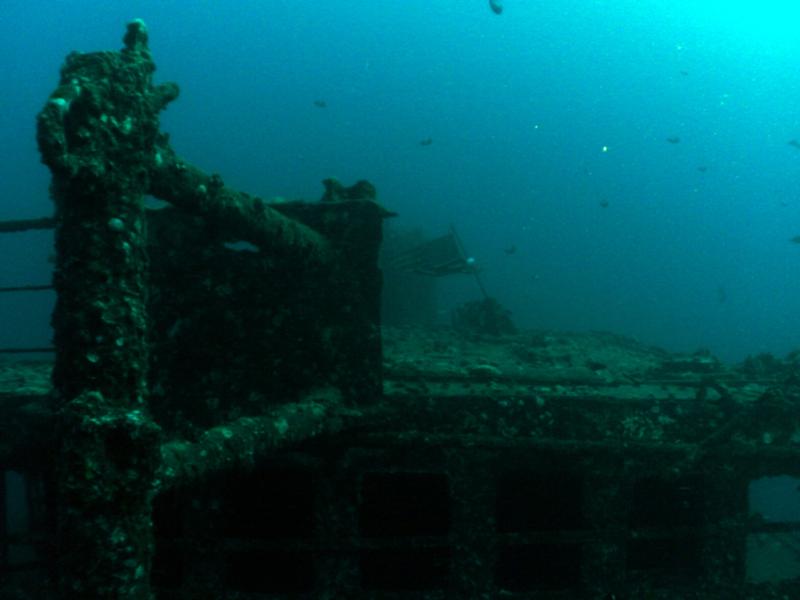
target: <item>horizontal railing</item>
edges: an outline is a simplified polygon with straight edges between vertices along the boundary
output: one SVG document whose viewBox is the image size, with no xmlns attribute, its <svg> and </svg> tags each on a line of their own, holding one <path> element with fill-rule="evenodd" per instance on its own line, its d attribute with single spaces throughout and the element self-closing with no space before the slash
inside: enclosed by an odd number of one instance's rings
<svg viewBox="0 0 800 600">
<path fill-rule="evenodd" d="M 0 221 L 0 233 L 16 233 L 34 230 L 43 230 L 55 228 L 56 222 L 54 218 L 48 217 L 43 218 L 10 220 Z M 25 285 L 9 286 L 0 287 L 0 293 L 12 293 L 45 291 L 54 289 L 53 284 L 23 284 Z M 48 353 L 54 352 L 54 347 L 0 347 L 0 354 L 25 354 Z"/>
<path fill-rule="evenodd" d="M 12 220 L 0 221 L 0 233 L 6 233 L 19 232 L 31 230 L 52 229 L 55 227 L 55 218 L 45 217 L 43 218 L 34 219 Z"/>
</svg>

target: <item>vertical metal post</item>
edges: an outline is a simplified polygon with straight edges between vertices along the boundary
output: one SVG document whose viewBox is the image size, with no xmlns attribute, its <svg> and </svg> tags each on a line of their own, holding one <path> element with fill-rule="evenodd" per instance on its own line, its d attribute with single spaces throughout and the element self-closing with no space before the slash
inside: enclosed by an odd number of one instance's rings
<svg viewBox="0 0 800 600">
<path fill-rule="evenodd" d="M 145 24 L 139 20 L 129 23 L 122 51 L 69 55 L 61 72 L 61 82 L 38 117 L 37 139 L 44 163 L 51 169 L 57 224 L 55 235 L 57 258 L 53 280 L 57 298 L 52 320 L 56 353 L 53 377 L 58 424 L 59 451 L 57 461 L 59 598 L 101 598 L 152 600 L 149 578 L 153 550 L 151 506 L 158 455 L 159 430 L 148 416 L 146 378 L 148 361 L 146 299 L 146 237 L 143 199 L 148 186 L 158 128 L 158 112 L 177 92 L 152 87 L 153 64 L 148 48 Z"/>
</svg>

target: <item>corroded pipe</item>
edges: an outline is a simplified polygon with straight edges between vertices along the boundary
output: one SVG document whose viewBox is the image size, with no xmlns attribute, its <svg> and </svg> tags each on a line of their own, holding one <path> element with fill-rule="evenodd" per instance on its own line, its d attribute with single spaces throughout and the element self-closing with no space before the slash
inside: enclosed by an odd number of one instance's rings
<svg viewBox="0 0 800 600">
<path fill-rule="evenodd" d="M 161 137 L 154 154 L 153 167 L 150 172 L 150 194 L 190 213 L 201 216 L 233 240 L 247 241 L 272 254 L 289 255 L 319 264 L 328 262 L 332 256 L 328 241 L 314 230 L 285 216 L 259 199 L 225 186 L 219 174 L 209 175 L 178 157 L 166 141 L 166 135 Z"/>
</svg>

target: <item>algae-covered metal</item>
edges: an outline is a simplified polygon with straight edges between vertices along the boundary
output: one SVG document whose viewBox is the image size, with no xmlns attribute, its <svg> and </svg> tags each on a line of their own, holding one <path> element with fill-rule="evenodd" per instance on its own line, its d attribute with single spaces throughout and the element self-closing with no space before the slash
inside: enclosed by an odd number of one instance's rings
<svg viewBox="0 0 800 600">
<path fill-rule="evenodd" d="M 154 146 L 159 127 L 158 113 L 177 93 L 175 86 L 152 86 L 153 63 L 147 45 L 147 32 L 143 21 L 130 22 L 122 51 L 70 55 L 62 69 L 60 84 L 38 116 L 37 138 L 42 158 L 53 174 L 51 189 L 56 208 L 56 260 L 54 278 L 57 300 L 52 319 L 56 356 L 53 377 L 57 431 L 58 563 L 59 591 L 63 598 L 114 597 L 146 600 L 152 597 L 149 582 L 152 549 L 151 504 L 160 428 L 151 420 L 147 406 L 148 334 L 145 279 L 148 267 L 144 207 Z"/>
<path fill-rule="evenodd" d="M 153 554 L 152 500 L 156 492 L 211 470 L 253 459 L 253 447 L 270 448 L 320 432 L 325 411 L 301 412 L 300 407 L 270 410 L 276 404 L 296 402 L 312 389 L 331 387 L 349 401 L 365 400 L 380 392 L 380 339 L 378 325 L 380 278 L 376 263 L 383 214 L 373 198 L 353 197 L 315 209 L 286 205 L 280 212 L 259 199 L 225 186 L 218 175 L 207 175 L 178 157 L 159 128 L 159 112 L 179 94 L 175 84 L 154 85 L 146 24 L 139 19 L 129 23 L 121 52 L 71 53 L 62 68 L 60 82 L 38 117 L 37 139 L 42 159 L 52 172 L 56 230 L 55 290 L 58 298 L 52 319 L 56 353 L 51 411 L 56 426 L 53 440 L 56 450 L 54 488 L 58 536 L 55 549 L 59 598 L 153 598 L 150 571 Z M 144 211 L 146 193 L 168 201 L 188 214 Z M 186 466 L 204 451 L 218 457 L 193 470 Z M 228 242 L 253 243 L 256 252 L 235 253 Z"/>
</svg>

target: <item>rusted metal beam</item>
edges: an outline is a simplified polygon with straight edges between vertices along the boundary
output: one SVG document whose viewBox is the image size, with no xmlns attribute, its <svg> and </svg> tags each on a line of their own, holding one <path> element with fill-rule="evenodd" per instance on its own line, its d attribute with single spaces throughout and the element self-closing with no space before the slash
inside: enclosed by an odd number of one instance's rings
<svg viewBox="0 0 800 600">
<path fill-rule="evenodd" d="M 178 157 L 166 141 L 166 136 L 161 136 L 155 152 L 154 164 L 151 170 L 149 193 L 190 213 L 201 216 L 231 239 L 247 241 L 272 254 L 296 257 L 319 264 L 329 262 L 333 256 L 328 241 L 316 231 L 299 222 L 289 218 L 272 208 L 261 199 L 225 186 L 219 174 L 209 175 Z"/>
<path fill-rule="evenodd" d="M 244 417 L 235 421 L 209 429 L 202 434 L 197 442 L 174 441 L 161 445 L 161 464 L 158 478 L 160 491 L 179 485 L 189 485 L 203 480 L 213 474 L 228 470 L 250 469 L 272 453 L 289 448 L 323 435 L 329 435 L 339 432 L 345 423 L 342 417 L 361 413 L 343 409 L 340 403 L 341 395 L 336 389 L 326 389 L 310 394 L 301 401 L 278 406 L 259 417 Z"/>
</svg>

